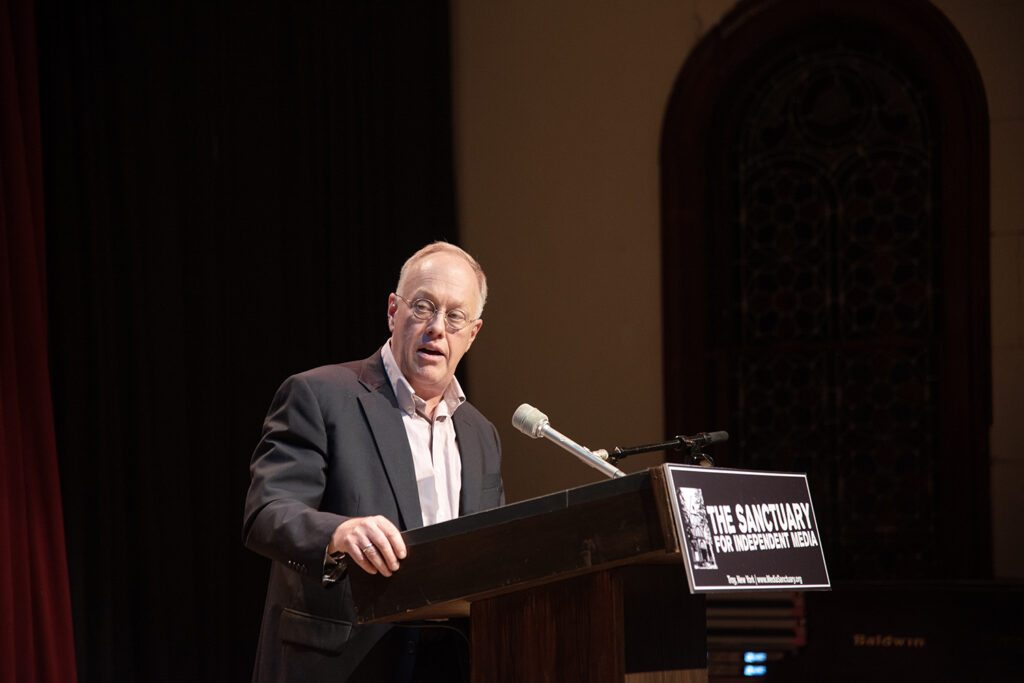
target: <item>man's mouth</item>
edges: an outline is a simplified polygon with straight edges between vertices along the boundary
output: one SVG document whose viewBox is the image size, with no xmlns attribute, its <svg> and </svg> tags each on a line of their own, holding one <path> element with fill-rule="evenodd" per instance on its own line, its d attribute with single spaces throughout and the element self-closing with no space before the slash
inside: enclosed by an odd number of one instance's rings
<svg viewBox="0 0 1024 683">
<path fill-rule="evenodd" d="M 433 357 L 444 358 L 444 353 L 439 350 L 426 347 L 421 347 L 418 351 L 418 353 L 429 356 Z"/>
</svg>

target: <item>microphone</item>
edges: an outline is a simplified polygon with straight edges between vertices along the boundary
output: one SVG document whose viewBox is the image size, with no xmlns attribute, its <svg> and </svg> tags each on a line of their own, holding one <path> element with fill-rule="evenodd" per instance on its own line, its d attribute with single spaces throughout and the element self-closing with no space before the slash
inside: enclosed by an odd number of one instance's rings
<svg viewBox="0 0 1024 683">
<path fill-rule="evenodd" d="M 515 412 L 512 418 L 512 424 L 518 430 L 532 438 L 546 438 L 572 453 L 585 463 L 600 471 L 610 478 L 623 477 L 625 473 L 599 457 L 586 448 L 578 444 L 551 427 L 547 416 L 529 404 L 523 403 Z"/>
<path fill-rule="evenodd" d="M 694 448 L 701 448 L 729 440 L 727 431 L 715 431 L 708 433 L 703 432 L 691 437 L 682 436 L 678 437 L 687 447 Z"/>
</svg>

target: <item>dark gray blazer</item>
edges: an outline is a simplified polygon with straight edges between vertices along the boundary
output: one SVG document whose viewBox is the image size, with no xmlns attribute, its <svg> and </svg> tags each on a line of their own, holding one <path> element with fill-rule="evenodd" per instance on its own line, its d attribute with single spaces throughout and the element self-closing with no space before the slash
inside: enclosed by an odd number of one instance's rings
<svg viewBox="0 0 1024 683">
<path fill-rule="evenodd" d="M 289 681 L 308 683 L 343 681 L 388 629 L 386 625 L 357 626 L 348 579 L 325 588 L 321 580 L 325 550 L 336 527 L 350 517 L 384 515 L 403 530 L 423 526 L 412 457 L 398 404 L 378 352 L 366 360 L 317 368 L 288 378 L 276 394 L 265 421 L 262 437 L 251 459 L 251 482 L 245 505 L 243 536 L 245 546 L 273 560 L 253 679 L 258 683 Z M 462 459 L 461 516 L 505 503 L 500 470 L 500 443 L 495 427 L 467 401 L 452 416 Z"/>
</svg>

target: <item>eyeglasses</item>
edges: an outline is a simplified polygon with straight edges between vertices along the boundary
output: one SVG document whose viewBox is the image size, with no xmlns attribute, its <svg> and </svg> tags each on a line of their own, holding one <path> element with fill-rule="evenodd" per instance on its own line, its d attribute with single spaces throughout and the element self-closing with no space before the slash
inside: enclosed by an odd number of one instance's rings
<svg viewBox="0 0 1024 683">
<path fill-rule="evenodd" d="M 419 320 L 424 321 L 433 320 L 440 309 L 430 299 L 422 298 L 411 301 L 395 293 L 396 296 L 408 305 L 413 316 Z M 450 331 L 455 332 L 460 330 L 477 319 L 470 319 L 466 313 L 459 309 L 447 310 L 444 316 L 446 326 Z"/>
</svg>

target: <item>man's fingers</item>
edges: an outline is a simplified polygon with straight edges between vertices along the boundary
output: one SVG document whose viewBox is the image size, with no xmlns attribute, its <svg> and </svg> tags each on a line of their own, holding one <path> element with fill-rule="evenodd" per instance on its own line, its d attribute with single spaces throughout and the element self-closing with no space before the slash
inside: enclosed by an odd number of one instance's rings
<svg viewBox="0 0 1024 683">
<path fill-rule="evenodd" d="M 379 553 L 381 561 L 389 570 L 394 571 L 399 568 L 398 558 L 405 558 L 405 547 L 399 531 L 390 521 L 383 517 L 374 517 L 375 529 L 368 535 L 369 541 Z M 390 575 L 389 571 L 384 575 Z"/>
<path fill-rule="evenodd" d="M 398 529 L 391 525 L 391 529 L 385 532 L 388 538 L 391 546 L 394 550 L 395 554 L 398 559 L 404 559 L 407 555 L 407 550 L 402 537 Z"/>
<path fill-rule="evenodd" d="M 341 549 L 349 555 L 359 567 L 371 574 L 380 573 L 388 577 L 399 568 L 399 559 L 404 559 L 407 551 L 400 532 L 391 521 L 382 516 L 360 518 L 352 518 L 341 524 L 335 532 L 334 546 Z"/>
<path fill-rule="evenodd" d="M 364 570 L 371 574 L 375 574 L 379 571 L 383 576 L 390 576 L 391 572 L 386 561 L 383 557 L 380 551 L 374 544 L 370 543 L 361 548 L 361 552 L 363 556 L 363 561 L 359 563 Z"/>
</svg>

